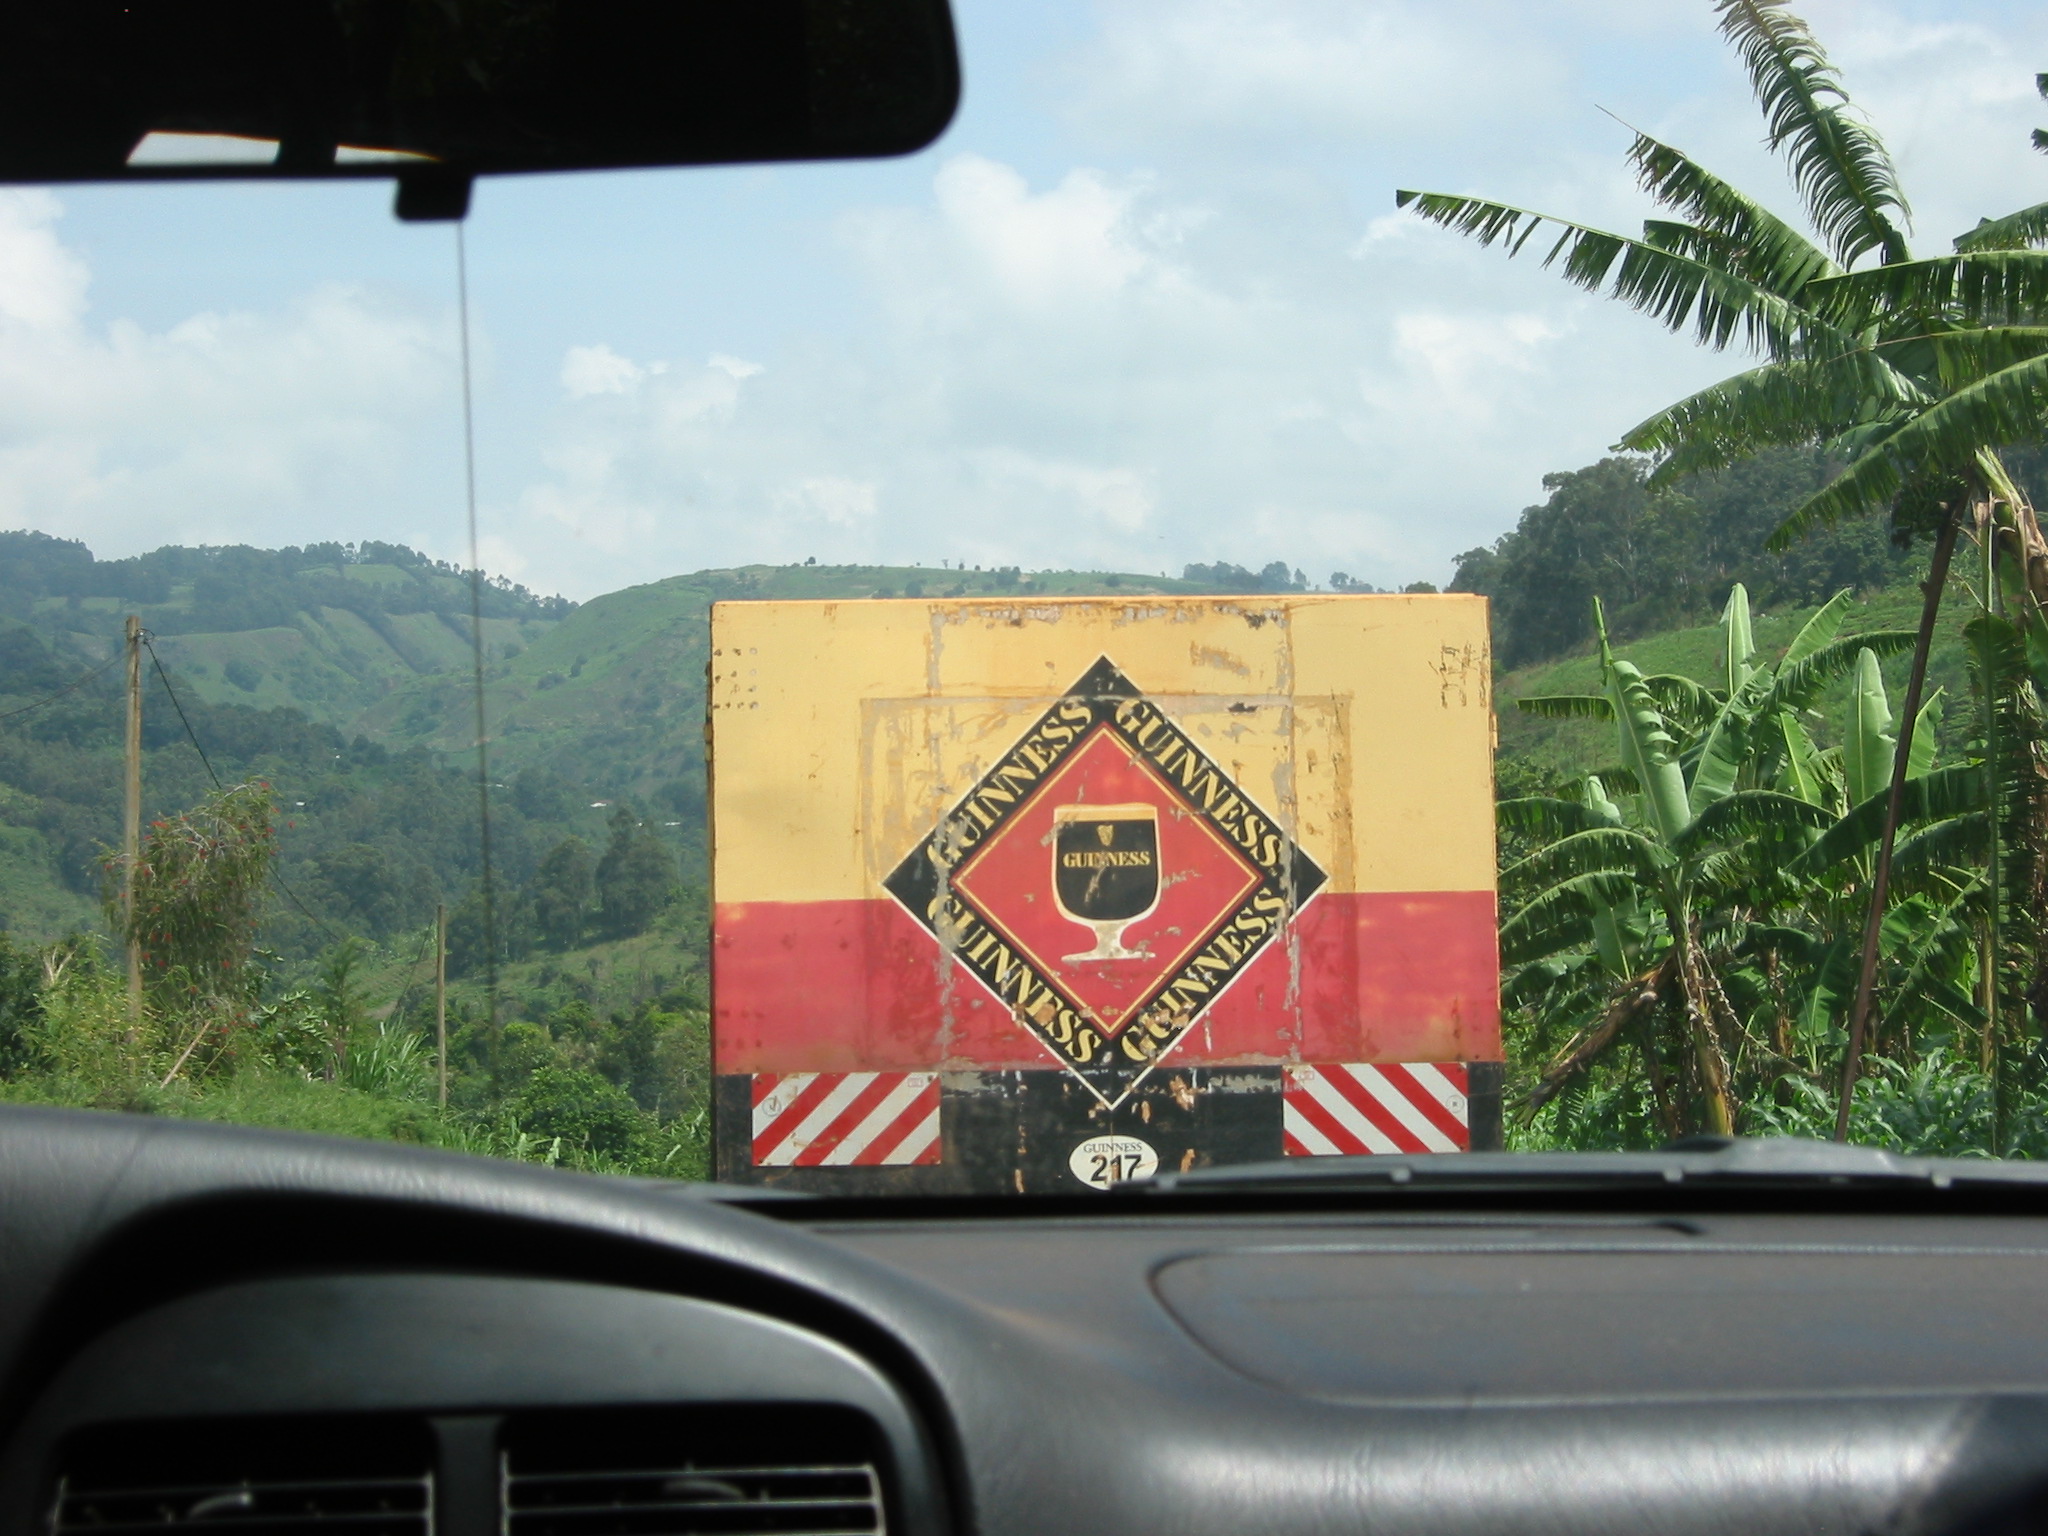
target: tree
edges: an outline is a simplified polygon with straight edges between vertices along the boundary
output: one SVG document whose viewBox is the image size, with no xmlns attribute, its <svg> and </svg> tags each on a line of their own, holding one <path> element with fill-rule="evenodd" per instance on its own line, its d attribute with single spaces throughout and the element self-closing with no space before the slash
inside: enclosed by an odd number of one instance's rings
<svg viewBox="0 0 2048 1536">
<path fill-rule="evenodd" d="M 1611 458 L 1579 471 L 1545 475 L 1542 485 L 1551 494 L 1544 505 L 1526 510 L 1512 538 L 1512 568 L 1488 590 L 1496 604 L 1496 655 L 1509 669 L 1565 650 L 1590 637 L 1595 593 L 1630 615 L 1653 594 L 1657 573 L 1650 566 L 1656 543 L 1646 516 L 1645 467 L 1639 460 Z"/>
<path fill-rule="evenodd" d="M 465 976 L 483 968 L 488 950 L 482 889 L 478 886 L 473 888 L 448 912 L 447 935 L 448 970 L 451 976 Z M 503 924 L 496 924 L 500 953 L 496 958 L 505 959 Z"/>
<path fill-rule="evenodd" d="M 344 845 L 319 857 L 314 865 L 318 880 L 335 905 L 359 926 L 374 934 L 388 934 L 408 925 L 414 897 L 432 895 L 431 881 L 423 882 L 416 877 L 419 871 L 398 869 L 381 846 L 359 842 Z"/>
<path fill-rule="evenodd" d="M 1912 260 L 1902 230 L 1909 205 L 1883 140 L 1858 117 L 1818 41 L 1781 0 L 1716 0 L 1722 31 L 1740 55 L 1768 123 L 1767 143 L 1785 156 L 1815 235 L 1808 237 L 1671 146 L 1637 132 L 1627 154 L 1642 188 L 1676 217 L 1646 221 L 1640 240 L 1476 197 L 1400 191 L 1396 201 L 1426 218 L 1518 253 L 1546 223 L 1561 231 L 1544 256 L 1577 285 L 1613 296 L 1716 349 L 1741 340 L 1766 361 L 1649 417 L 1623 437 L 1621 446 L 1660 456 L 1654 484 L 1734 463 L 1768 445 L 1823 444 L 1845 467 L 1789 517 L 1772 538 L 1782 546 L 1817 525 L 1889 508 L 1896 536 L 1934 538 L 1927 591 L 1866 919 L 1857 994 L 1845 1059 L 1837 1134 L 1845 1133 L 1875 976 L 1888 880 L 1927 655 L 1959 521 L 1973 523 L 1989 550 L 2007 543 L 2025 571 L 2030 611 L 2022 625 L 2043 632 L 2039 603 L 2048 595 L 2048 545 L 1995 449 L 2039 436 L 2048 417 L 2048 259 L 2048 204 L 1978 225 L 1946 257 Z"/>
<path fill-rule="evenodd" d="M 250 964 L 265 884 L 277 854 L 273 796 L 267 783 L 249 782 L 219 790 L 189 812 L 152 822 L 144 831 L 135 866 L 133 915 L 123 924 L 119 896 L 122 856 L 110 851 L 101 860 L 107 877 L 107 910 L 115 931 L 140 947 L 146 987 L 159 1007 L 180 1007 L 190 1000 L 251 1000 L 259 979 Z"/>
<path fill-rule="evenodd" d="M 585 919 L 593 899 L 595 862 L 587 845 L 574 835 L 559 842 L 545 857 L 527 889 L 535 929 L 543 942 L 570 948 L 580 939 Z"/>
<path fill-rule="evenodd" d="M 18 945 L 10 935 L 0 931 L 0 1079 L 11 1075 L 31 1060 L 33 1034 L 42 1017 L 43 990 L 45 983 L 41 956 L 35 948 Z"/>
<path fill-rule="evenodd" d="M 334 1071 L 346 1076 L 350 1065 L 351 1048 L 368 1023 L 368 1006 L 358 974 L 365 956 L 361 944 L 351 936 L 334 945 L 321 960 L 311 995 L 323 1022 Z"/>
<path fill-rule="evenodd" d="M 1229 562 L 1207 564 L 1191 563 L 1184 567 L 1182 580 L 1207 584 L 1227 593 L 1248 594 L 1276 593 L 1306 590 L 1308 585 L 1305 575 L 1289 566 L 1286 562 L 1275 560 L 1256 572 Z"/>
<path fill-rule="evenodd" d="M 614 810 L 610 819 L 611 839 L 595 870 L 595 887 L 605 931 L 618 938 L 642 932 L 674 894 L 679 882 L 676 861 L 664 844 L 645 830 L 631 809 L 622 805 Z"/>
<path fill-rule="evenodd" d="M 1451 590 L 1483 593 L 1493 599 L 1494 655 L 1509 669 L 1568 652 L 1591 638 L 1591 595 L 1601 594 L 1611 637 L 1622 638 L 1673 627 L 1684 615 L 1717 613 L 1737 581 L 1764 607 L 1817 604 L 1839 589 L 1883 585 L 1898 575 L 1904 556 L 1870 520 L 1818 531 L 1791 551 L 1773 555 L 1762 548 L 1768 535 L 1824 482 L 1831 469 L 1824 455 L 1810 448 L 1772 448 L 1724 469 L 1702 472 L 1669 487 L 1650 484 L 1652 461 L 1631 455 L 1544 477 L 1547 500 L 1524 509 L 1515 527 L 1490 546 L 1459 555 Z"/>
<path fill-rule="evenodd" d="M 627 1153 L 644 1120 L 630 1095 L 595 1072 L 585 1069 L 544 1066 L 537 1068 L 514 1102 L 514 1114 L 521 1128 L 537 1136 L 560 1139 L 572 1147 L 614 1157 Z"/>
<path fill-rule="evenodd" d="M 535 766 L 522 769 L 513 781 L 512 802 L 521 815 L 533 820 L 558 821 L 566 819 L 572 814 L 574 799 L 572 786 L 560 775 L 544 767 Z"/>
</svg>

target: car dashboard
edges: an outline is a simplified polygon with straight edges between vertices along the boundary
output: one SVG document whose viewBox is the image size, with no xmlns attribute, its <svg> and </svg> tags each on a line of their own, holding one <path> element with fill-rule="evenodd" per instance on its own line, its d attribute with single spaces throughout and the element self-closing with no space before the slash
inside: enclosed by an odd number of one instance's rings
<svg viewBox="0 0 2048 1536">
<path fill-rule="evenodd" d="M 6 1530 L 459 1533 L 902 1533 L 906 1536 L 1387 1532 L 1945 1532 L 2038 1529 L 2048 1506 L 2048 1206 L 2032 1183 L 1803 1181 L 1788 1189 L 1679 1177 L 1545 1186 L 1516 1200 L 1489 1186 L 1200 1184 L 1069 1201 L 838 1202 L 609 1179 L 413 1150 L 135 1117 L 10 1108 L 0 1112 L 0 1347 L 7 1371 L 0 1518 Z"/>
</svg>

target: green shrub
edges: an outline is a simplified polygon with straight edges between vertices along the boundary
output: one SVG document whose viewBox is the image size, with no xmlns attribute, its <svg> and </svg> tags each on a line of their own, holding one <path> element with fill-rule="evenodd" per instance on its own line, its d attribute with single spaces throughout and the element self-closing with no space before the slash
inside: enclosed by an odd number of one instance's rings
<svg viewBox="0 0 2048 1536">
<path fill-rule="evenodd" d="M 521 1129 L 533 1135 L 563 1141 L 567 1146 L 618 1159 L 628 1155 L 647 1122 L 628 1094 L 596 1073 L 588 1070 L 544 1067 L 537 1070 L 514 1102 L 514 1115 Z"/>
</svg>

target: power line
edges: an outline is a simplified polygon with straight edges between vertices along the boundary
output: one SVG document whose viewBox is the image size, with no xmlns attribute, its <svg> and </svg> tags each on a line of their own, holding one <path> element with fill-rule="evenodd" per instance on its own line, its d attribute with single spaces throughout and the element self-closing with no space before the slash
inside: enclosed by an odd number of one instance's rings
<svg viewBox="0 0 2048 1536">
<path fill-rule="evenodd" d="M 392 1005 L 390 1016 L 393 1020 L 400 1019 L 405 1004 L 417 982 L 417 971 L 434 939 L 436 929 L 430 924 L 413 961 L 408 964 L 404 973 L 405 980 Z"/>
<path fill-rule="evenodd" d="M 154 669 L 188 736 L 217 791 L 225 789 L 213 767 L 179 701 L 157 654 L 154 650 L 151 635 L 145 630 L 141 636 L 143 645 L 149 652 Z"/>
<path fill-rule="evenodd" d="M 152 638 L 146 630 L 141 637 L 144 646 L 149 652 L 154 669 L 208 775 L 218 792 L 225 788 L 185 713 L 151 642 Z M 337 945 L 347 940 L 332 925 L 311 911 L 272 866 L 268 877 L 277 890 L 304 916 L 326 934 L 331 941 Z"/>
<path fill-rule="evenodd" d="M 150 655 L 153 667 L 190 740 L 217 790 L 224 788 L 192 726 L 152 644 L 150 635 L 145 631 L 141 639 Z M 306 907 L 273 868 L 269 876 L 279 890 L 304 915 L 323 929 L 338 943 L 342 941 L 333 928 Z M 394 1014 L 398 1013 L 416 983 L 416 972 L 433 937 L 431 928 L 414 959 L 406 969 L 406 979 L 393 1006 Z"/>
<path fill-rule="evenodd" d="M 22 706 L 0 713 L 0 721 L 33 711 L 73 692 L 99 676 L 122 659 L 122 652 L 116 651 L 108 660 L 55 692 Z"/>
</svg>

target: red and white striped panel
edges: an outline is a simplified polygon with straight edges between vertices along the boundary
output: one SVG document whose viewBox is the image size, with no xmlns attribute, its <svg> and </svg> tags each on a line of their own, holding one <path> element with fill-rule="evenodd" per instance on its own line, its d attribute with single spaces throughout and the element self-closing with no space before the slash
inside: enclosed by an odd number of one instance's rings
<svg viewBox="0 0 2048 1536">
<path fill-rule="evenodd" d="M 1287 1156 L 1314 1156 L 1465 1151 L 1470 1146 L 1467 1067 L 1461 1063 L 1416 1063 L 1408 1064 L 1299 1066 L 1288 1069 L 1283 1089 L 1283 1149 Z"/>
<path fill-rule="evenodd" d="M 885 1166 L 938 1163 L 940 1159 L 940 1088 L 936 1073 L 852 1072 L 834 1073 L 755 1074 L 752 1081 L 752 1162 L 757 1166 Z"/>
</svg>

